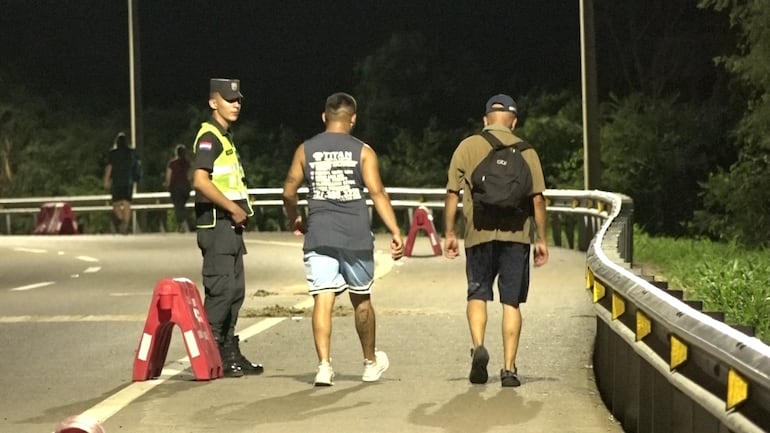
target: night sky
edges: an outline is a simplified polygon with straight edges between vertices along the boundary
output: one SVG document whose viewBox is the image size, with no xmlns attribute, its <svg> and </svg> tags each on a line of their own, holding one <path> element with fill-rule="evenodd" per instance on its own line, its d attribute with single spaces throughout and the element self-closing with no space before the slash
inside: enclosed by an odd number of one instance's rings
<svg viewBox="0 0 770 433">
<path fill-rule="evenodd" d="M 336 90 L 351 91 L 355 81 L 353 65 L 385 43 L 393 32 L 417 31 L 424 35 L 430 49 L 439 51 L 451 70 L 452 62 L 471 61 L 481 64 L 489 84 L 488 94 L 478 95 L 478 107 L 457 107 L 461 110 L 479 110 L 487 96 L 502 91 L 517 96 L 536 88 L 580 88 L 579 0 L 455 1 L 344 1 L 302 0 L 268 1 L 135 0 L 139 3 L 140 49 L 144 106 L 165 108 L 206 103 L 208 78 L 213 76 L 241 78 L 245 101 L 244 110 L 265 121 L 301 126 L 310 122 L 315 126 L 325 97 Z M 0 0 L 0 69 L 13 71 L 31 88 L 43 94 L 80 95 L 100 106 L 129 107 L 127 0 Z M 474 81 L 480 77 L 463 77 Z"/>
</svg>

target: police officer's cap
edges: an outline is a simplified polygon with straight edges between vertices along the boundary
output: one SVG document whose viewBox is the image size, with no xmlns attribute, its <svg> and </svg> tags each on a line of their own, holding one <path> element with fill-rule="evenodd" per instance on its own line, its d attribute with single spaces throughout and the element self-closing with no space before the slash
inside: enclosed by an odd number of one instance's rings
<svg viewBox="0 0 770 433">
<path fill-rule="evenodd" d="M 237 79 L 232 79 L 212 78 L 210 81 L 210 94 L 219 93 L 222 98 L 226 100 L 233 100 L 243 98 L 240 87 L 240 81 Z"/>
</svg>

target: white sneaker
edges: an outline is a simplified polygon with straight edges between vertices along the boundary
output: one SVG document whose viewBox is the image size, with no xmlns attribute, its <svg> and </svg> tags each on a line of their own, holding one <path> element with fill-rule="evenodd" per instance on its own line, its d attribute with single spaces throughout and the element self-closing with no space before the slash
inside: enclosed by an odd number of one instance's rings
<svg viewBox="0 0 770 433">
<path fill-rule="evenodd" d="M 334 373 L 333 369 L 331 365 L 328 361 L 323 361 L 319 364 L 317 373 L 314 382 L 314 386 L 332 386 L 333 384 Z"/>
<path fill-rule="evenodd" d="M 364 372 L 362 378 L 363 382 L 374 382 L 380 379 L 381 375 L 389 368 L 389 360 L 385 352 L 379 351 L 375 351 L 375 361 L 364 359 Z"/>
</svg>

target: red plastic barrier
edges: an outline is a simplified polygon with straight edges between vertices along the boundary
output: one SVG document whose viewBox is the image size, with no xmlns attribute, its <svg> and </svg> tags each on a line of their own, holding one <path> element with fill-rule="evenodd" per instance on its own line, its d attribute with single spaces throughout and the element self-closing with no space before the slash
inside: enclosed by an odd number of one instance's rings
<svg viewBox="0 0 770 433">
<path fill-rule="evenodd" d="M 74 415 L 76 416 L 71 416 L 60 422 L 57 426 L 54 433 L 106 433 L 102 425 L 98 420 L 82 415 Z"/>
<path fill-rule="evenodd" d="M 186 349 L 196 380 L 212 380 L 223 376 L 222 363 L 218 348 L 213 336 L 197 287 L 188 279 L 182 278 L 163 279 L 156 285 L 144 329 L 135 358 L 133 370 L 133 381 L 141 381 L 159 377 L 166 359 L 174 325 L 180 326 Z"/>
<path fill-rule="evenodd" d="M 79 232 L 75 216 L 70 204 L 65 202 L 49 202 L 42 205 L 38 214 L 35 227 L 33 234 L 78 234 Z"/>
<path fill-rule="evenodd" d="M 435 255 L 442 255 L 442 251 L 440 243 L 440 239 L 433 224 L 433 220 L 432 216 L 427 208 L 423 206 L 419 206 L 414 212 L 414 213 L 405 248 L 405 256 L 411 257 L 417 233 L 422 230 L 426 232 L 429 238 L 434 254 Z"/>
</svg>

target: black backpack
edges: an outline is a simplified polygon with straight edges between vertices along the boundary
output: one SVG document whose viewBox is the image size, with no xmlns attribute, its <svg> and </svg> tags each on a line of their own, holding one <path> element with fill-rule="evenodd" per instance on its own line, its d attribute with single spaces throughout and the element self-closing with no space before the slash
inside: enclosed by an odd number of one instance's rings
<svg viewBox="0 0 770 433">
<path fill-rule="evenodd" d="M 484 216 L 485 224 L 480 224 L 478 218 L 473 218 L 477 228 L 494 229 L 509 229 L 511 218 L 522 220 L 531 215 L 531 205 L 532 176 L 528 165 L 521 154 L 524 150 L 533 148 L 529 143 L 522 142 L 509 146 L 503 145 L 500 140 L 488 131 L 483 131 L 481 134 L 493 148 L 474 170 L 471 176 L 471 191 L 474 209 L 474 215 Z M 498 220 L 509 222 L 502 225 L 494 223 Z"/>
</svg>

